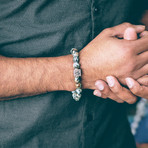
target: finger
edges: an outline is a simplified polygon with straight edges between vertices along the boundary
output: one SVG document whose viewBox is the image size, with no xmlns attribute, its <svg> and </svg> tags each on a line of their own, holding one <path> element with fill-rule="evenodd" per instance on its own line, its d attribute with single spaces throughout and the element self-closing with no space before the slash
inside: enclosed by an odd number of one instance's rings
<svg viewBox="0 0 148 148">
<path fill-rule="evenodd" d="M 145 86 L 148 86 L 148 75 L 146 75 L 142 77 L 137 80 L 137 82 Z"/>
<path fill-rule="evenodd" d="M 145 30 L 145 26 L 141 25 L 133 25 L 129 23 L 125 23 L 118 25 L 111 28 L 113 30 L 112 35 L 114 36 L 118 36 L 118 35 L 123 37 L 124 35 L 125 30 L 130 27 L 134 28 L 137 33 L 140 33 Z"/>
<path fill-rule="evenodd" d="M 135 48 L 135 53 L 138 54 L 145 53 L 143 52 L 148 51 L 148 36 L 145 36 L 137 40 L 133 41 L 133 44 Z"/>
<path fill-rule="evenodd" d="M 136 29 L 132 27 L 128 27 L 125 31 L 124 33 L 124 37 L 122 37 L 126 40 L 137 40 L 138 36 L 137 35 Z"/>
<path fill-rule="evenodd" d="M 148 74 L 148 64 L 145 65 L 141 68 L 138 70 L 137 71 L 135 76 L 134 74 L 134 78 L 139 78 L 143 76 Z"/>
<path fill-rule="evenodd" d="M 121 103 L 125 102 L 118 97 L 112 92 L 107 84 L 107 83 L 102 80 L 97 80 L 99 81 L 96 81 L 95 85 L 97 89 L 102 93 L 100 94 L 104 97 L 102 98 L 109 98 L 119 103 Z"/>
<path fill-rule="evenodd" d="M 101 90 L 95 89 L 97 90 L 94 90 L 93 94 L 98 97 L 100 97 L 106 99 L 109 97 L 107 96 L 100 91 Z"/>
<path fill-rule="evenodd" d="M 121 86 L 117 79 L 112 76 L 108 76 L 107 78 L 106 76 L 106 79 L 108 83 L 108 84 L 110 87 L 110 88 L 112 91 L 114 93 L 120 98 L 130 104 L 132 104 L 136 102 L 137 98 L 137 97 L 132 94 L 129 90 Z"/>
<path fill-rule="evenodd" d="M 117 102 L 118 103 L 124 103 L 124 101 L 120 99 L 115 98 L 118 96 L 112 96 L 112 95 L 109 97 L 108 97 L 102 93 L 100 93 L 102 92 L 98 90 L 94 90 L 93 94 L 98 97 L 100 97 L 106 99 L 108 98 L 112 100 Z"/>
<path fill-rule="evenodd" d="M 148 87 L 140 85 L 138 82 L 131 78 L 126 78 L 126 81 L 127 85 L 131 91 L 131 92 L 137 96 L 148 99 Z"/>
<path fill-rule="evenodd" d="M 137 61 L 139 61 L 139 64 L 137 68 L 140 68 L 144 66 L 148 63 L 148 51 L 146 51 L 142 53 L 137 56 Z"/>
<path fill-rule="evenodd" d="M 106 96 L 103 96 L 101 92 L 98 90 L 94 90 L 93 94 L 96 96 L 106 99 Z"/>
<path fill-rule="evenodd" d="M 140 37 L 142 38 L 143 37 L 148 36 L 148 31 L 142 31 L 144 32 L 140 33 Z"/>
</svg>

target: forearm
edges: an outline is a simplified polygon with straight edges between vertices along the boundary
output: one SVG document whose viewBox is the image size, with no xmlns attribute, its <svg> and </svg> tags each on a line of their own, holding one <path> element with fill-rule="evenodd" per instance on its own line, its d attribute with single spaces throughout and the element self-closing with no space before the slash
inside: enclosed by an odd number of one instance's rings
<svg viewBox="0 0 148 148">
<path fill-rule="evenodd" d="M 20 97 L 29 96 L 40 94 L 52 91 L 65 90 L 71 91 L 75 89 L 74 79 L 73 74 L 73 69 L 72 65 L 73 63 L 71 54 L 67 56 L 56 57 L 50 58 L 14 58 L 0 57 L 0 98 L 1 100 L 6 99 L 16 98 Z"/>
</svg>

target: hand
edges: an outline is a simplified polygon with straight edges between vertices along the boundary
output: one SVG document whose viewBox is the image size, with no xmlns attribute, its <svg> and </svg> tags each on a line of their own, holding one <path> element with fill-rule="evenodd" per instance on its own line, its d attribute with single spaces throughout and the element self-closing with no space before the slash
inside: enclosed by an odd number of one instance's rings
<svg viewBox="0 0 148 148">
<path fill-rule="evenodd" d="M 115 76 L 124 84 L 125 84 L 125 79 L 128 75 L 136 79 L 148 73 L 148 67 L 146 64 L 148 61 L 147 45 L 148 38 L 143 38 L 138 40 L 132 41 L 128 41 L 123 39 L 119 39 L 115 38 L 118 36 L 119 37 L 123 36 L 124 32 L 126 28 L 131 27 L 135 28 L 136 32 L 139 33 L 145 29 L 146 28 L 144 28 L 140 26 L 136 26 L 126 23 L 119 25 L 112 28 L 106 29 L 101 33 L 91 42 L 80 52 L 80 61 L 81 67 L 83 71 L 82 80 L 83 88 L 94 89 L 95 89 L 94 82 L 99 79 L 105 80 L 106 76 L 110 75 L 114 75 Z"/>
<path fill-rule="evenodd" d="M 100 96 L 103 98 L 110 98 L 120 103 L 124 102 L 125 101 L 129 103 L 134 103 L 136 101 L 135 99 L 129 90 L 121 86 L 120 84 L 115 77 L 108 77 L 108 84 L 110 84 L 111 88 L 107 85 L 107 83 L 101 80 L 98 80 L 96 83 L 96 87 L 100 90 L 95 90 L 94 93 L 95 95 Z M 132 78 L 128 78 L 127 81 L 130 88 L 132 92 L 136 95 L 141 97 L 148 98 L 148 87 L 143 86 L 139 86 L 141 85 L 133 79 Z M 131 40 L 136 40 L 137 38 L 137 34 L 134 28 L 127 28 L 124 34 L 124 39 Z M 138 79 L 139 82 L 144 85 L 148 86 L 148 75 L 146 75 Z M 146 30 L 139 35 L 142 37 L 146 36 L 148 34 Z"/>
<path fill-rule="evenodd" d="M 148 99 L 148 86 L 146 86 L 142 85 L 132 78 L 126 78 L 126 81 L 127 85 L 131 92 L 137 96 L 147 99 Z M 148 80 L 148 75 L 147 78 Z"/>
<path fill-rule="evenodd" d="M 126 83 L 131 92 L 135 95 L 143 98 L 148 99 L 148 75 L 146 75 L 142 77 L 137 80 L 137 81 L 132 78 L 126 78 Z M 147 37 L 148 35 L 148 31 L 145 31 L 141 33 L 141 37 Z"/>
<path fill-rule="evenodd" d="M 108 76 L 107 79 L 108 85 L 105 81 L 101 80 L 96 81 L 96 87 L 99 88 L 94 91 L 94 95 L 98 96 L 99 97 L 105 98 L 109 98 L 119 103 L 123 103 L 124 101 L 130 104 L 132 104 L 136 102 L 136 97 L 134 95 L 147 99 L 148 99 L 148 86 L 140 85 L 137 81 L 132 78 L 126 78 L 126 83 L 130 90 L 130 91 L 121 85 L 118 80 L 114 77 L 112 76 Z M 148 79 L 148 76 L 145 76 L 145 79 Z"/>
<path fill-rule="evenodd" d="M 128 102 L 126 103 L 132 104 L 136 102 L 137 98 L 137 97 L 132 94 L 129 89 L 126 88 L 122 86 L 116 78 L 112 76 L 108 76 L 107 79 L 107 81 L 109 83 L 104 82 L 106 81 L 100 80 L 96 81 L 96 83 L 95 84 L 97 89 L 94 91 L 94 95 L 99 96 L 97 97 L 105 98 L 103 99 L 109 98 L 119 103 Z"/>
</svg>

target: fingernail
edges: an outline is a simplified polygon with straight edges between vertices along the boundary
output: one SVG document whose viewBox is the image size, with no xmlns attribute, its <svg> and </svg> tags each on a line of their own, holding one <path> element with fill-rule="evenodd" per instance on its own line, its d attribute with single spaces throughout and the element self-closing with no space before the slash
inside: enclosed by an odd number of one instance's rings
<svg viewBox="0 0 148 148">
<path fill-rule="evenodd" d="M 129 88 L 133 88 L 134 84 L 131 78 L 127 78 L 125 79 L 127 84 L 127 85 Z"/>
<path fill-rule="evenodd" d="M 115 82 L 113 78 L 114 77 L 108 76 L 107 75 L 106 79 L 108 83 L 109 86 L 112 87 L 115 85 Z"/>
<path fill-rule="evenodd" d="M 94 91 L 94 95 L 100 97 L 101 97 L 101 92 L 98 91 Z"/>
<path fill-rule="evenodd" d="M 97 88 L 101 91 L 104 90 L 104 85 L 98 81 L 95 83 L 95 84 Z"/>
<path fill-rule="evenodd" d="M 136 40 L 137 38 L 137 34 L 135 28 L 129 27 L 125 30 L 124 35 L 124 39 L 129 40 Z"/>
<path fill-rule="evenodd" d="M 146 35 L 146 32 L 142 32 L 140 35 L 140 37 L 142 37 Z"/>
</svg>

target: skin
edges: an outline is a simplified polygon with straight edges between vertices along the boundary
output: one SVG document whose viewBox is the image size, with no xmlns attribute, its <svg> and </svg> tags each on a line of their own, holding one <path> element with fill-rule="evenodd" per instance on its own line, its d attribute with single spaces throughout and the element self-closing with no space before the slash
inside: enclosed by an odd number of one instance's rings
<svg viewBox="0 0 148 148">
<path fill-rule="evenodd" d="M 128 23 L 126 23 L 110 28 L 106 29 L 101 33 L 83 49 L 81 50 L 80 55 L 80 62 L 83 74 L 82 77 L 82 83 L 83 89 L 95 89 L 94 82 L 99 79 L 105 79 L 107 75 L 111 75 L 114 74 L 124 85 L 126 76 L 131 76 L 136 79 L 137 79 L 148 73 L 148 68 L 147 64 L 148 60 L 147 46 L 144 44 L 148 42 L 148 36 L 144 39 L 133 41 L 122 40 L 117 38 L 117 36 L 123 36 L 125 30 L 129 27 L 135 28 L 136 32 L 142 32 L 145 28 L 142 26 L 135 26 Z M 45 58 L 10 58 L 1 56 L 0 59 L 0 100 L 12 99 L 17 98 L 36 95 L 49 92 L 54 91 L 62 90 L 71 91 L 76 89 L 74 80 L 73 71 L 73 59 L 71 54 L 66 56 L 55 57 Z M 136 98 L 134 95 L 133 97 L 135 100 Z M 121 69 L 126 69 L 124 71 Z"/>
<path fill-rule="evenodd" d="M 132 97 L 133 94 L 140 97 L 147 98 L 148 100 L 148 75 L 146 75 L 137 80 L 137 81 L 130 77 L 129 77 L 125 79 L 127 87 L 128 86 L 130 90 L 130 91 L 121 85 L 119 81 L 113 76 L 108 76 L 107 79 L 107 83 L 101 80 L 100 80 L 96 82 L 96 86 L 98 90 L 95 90 L 94 93 L 95 95 L 100 96 L 104 98 L 110 98 L 120 103 L 122 103 L 125 101 L 128 103 L 133 103 L 137 100 L 134 101 L 134 99 Z M 136 40 L 137 38 L 137 33 L 135 29 L 133 28 L 128 28 L 124 33 L 124 39 L 131 40 Z M 140 34 L 141 39 L 142 38 L 146 38 L 148 36 L 148 32 L 146 31 L 145 31 Z M 107 84 L 108 82 L 108 86 Z"/>
<path fill-rule="evenodd" d="M 60 90 L 64 90 L 71 91 L 75 89 L 73 71 L 72 63 L 73 63 L 71 54 L 67 56 L 64 56 L 52 58 L 14 58 L 0 57 L 0 88 L 0 100 L 5 100 L 23 97 L 36 95 L 49 92 L 52 91 Z M 61 82 L 65 82 L 64 84 Z"/>
<path fill-rule="evenodd" d="M 126 84 L 125 79 L 127 76 L 131 76 L 137 79 L 147 74 L 148 66 L 147 64 L 148 60 L 147 58 L 148 54 L 146 45 L 145 45 L 147 38 L 133 41 L 129 41 L 122 39 L 122 40 L 117 38 L 117 36 L 123 36 L 124 32 L 127 28 L 131 26 L 130 24 L 126 23 L 116 26 L 112 28 L 106 29 L 101 33 L 91 42 L 80 52 L 80 61 L 81 67 L 83 71 L 82 79 L 82 83 L 85 89 L 86 88 L 91 89 L 95 89 L 94 83 L 98 78 L 104 80 L 105 80 L 107 75 L 113 75 L 119 79 L 122 84 Z"/>
<path fill-rule="evenodd" d="M 108 80 L 108 86 L 106 82 L 101 80 L 96 82 L 96 87 L 99 89 L 94 91 L 94 94 L 99 94 L 100 97 L 101 95 L 105 98 L 110 97 L 117 102 L 122 103 L 125 101 L 131 103 L 132 103 L 131 100 L 126 99 L 126 98 L 130 97 L 131 92 L 140 97 L 147 98 L 148 100 L 148 75 L 146 75 L 137 80 L 137 81 L 132 78 L 127 78 L 125 79 L 128 87 L 129 87 L 130 91 L 129 93 L 129 90 L 121 86 L 119 82 L 115 77 L 111 76 L 111 79 L 113 79 L 113 83 L 109 82 L 111 80 Z M 136 40 L 137 38 L 137 34 L 134 28 L 127 28 L 124 34 L 124 39 L 131 40 Z M 148 144 L 137 144 L 137 147 L 140 148 L 147 148 L 148 146 Z M 144 37 L 148 35 L 148 32 L 146 31 L 145 31 L 140 34 L 141 37 Z M 141 85 L 142 84 L 144 85 Z"/>
<path fill-rule="evenodd" d="M 148 100 L 148 75 L 145 75 L 137 80 L 137 81 L 131 77 L 124 79 L 126 80 L 126 84 L 129 88 L 129 90 L 122 86 L 120 82 L 118 81 L 116 77 L 112 76 L 109 78 L 113 80 L 114 84 L 115 85 L 111 85 L 111 88 L 105 81 L 99 80 L 95 83 L 97 88 L 94 92 L 94 95 L 104 98 L 110 98 L 115 101 L 121 103 L 122 103 L 125 101 L 128 103 L 133 103 L 135 102 L 133 98 L 133 101 L 131 96 L 133 95 L 133 94 L 140 97 L 147 98 Z M 136 30 L 132 28 L 133 29 L 129 28 L 131 29 L 127 29 L 124 33 L 123 38 L 127 40 L 137 40 L 137 34 Z M 143 24 L 145 24 L 147 30 L 148 30 L 148 10 L 146 10 L 143 14 L 142 19 L 139 21 Z M 148 34 L 148 32 L 146 31 L 143 31 L 140 35 L 142 39 L 142 37 L 146 37 Z M 128 91 L 130 90 L 131 92 Z M 109 80 L 108 81 L 109 83 Z M 129 99 L 126 99 L 127 98 Z"/>
</svg>

